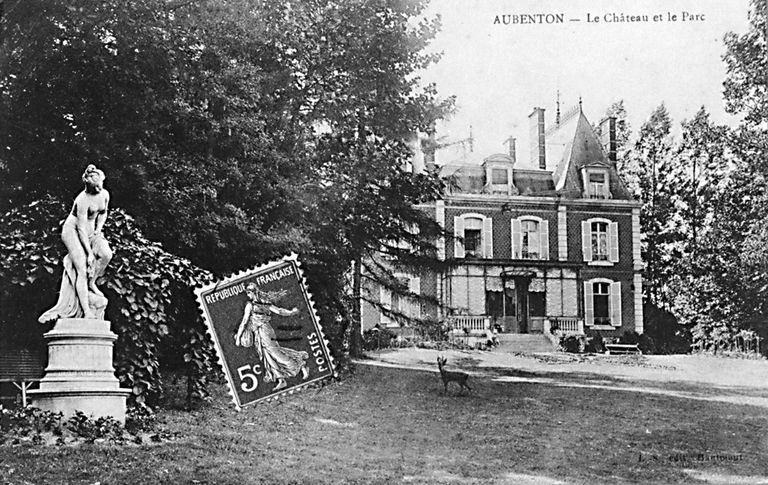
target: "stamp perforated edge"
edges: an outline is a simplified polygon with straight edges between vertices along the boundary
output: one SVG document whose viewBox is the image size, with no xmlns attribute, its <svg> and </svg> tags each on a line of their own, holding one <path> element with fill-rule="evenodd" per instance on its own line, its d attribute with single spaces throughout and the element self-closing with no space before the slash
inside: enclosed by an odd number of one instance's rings
<svg viewBox="0 0 768 485">
<path fill-rule="evenodd" d="M 205 323 L 207 333 L 213 342 L 218 362 L 226 375 L 228 386 L 228 391 L 237 410 L 241 410 L 244 407 L 263 402 L 272 401 L 305 389 L 330 377 L 338 377 L 337 366 L 330 349 L 329 342 L 325 336 L 321 323 L 300 262 L 296 253 L 292 253 L 278 260 L 274 260 L 252 268 L 240 271 L 213 283 L 197 287 L 194 290 L 199 311 Z M 320 339 L 323 343 L 330 364 L 331 376 L 321 376 L 310 381 L 294 386 L 281 392 L 275 393 L 245 404 L 239 402 L 234 386 L 234 381 L 225 362 L 222 348 L 213 327 L 213 323 L 203 301 L 202 294 L 223 285 L 228 284 L 254 273 L 265 271 L 285 263 L 290 263 L 294 265 L 302 293 L 309 306 L 311 318 Z"/>
</svg>

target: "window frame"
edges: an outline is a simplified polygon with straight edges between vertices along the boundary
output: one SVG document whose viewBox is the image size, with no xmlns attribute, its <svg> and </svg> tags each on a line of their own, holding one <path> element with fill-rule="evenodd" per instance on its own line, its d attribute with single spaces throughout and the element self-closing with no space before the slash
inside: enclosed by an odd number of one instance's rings
<svg viewBox="0 0 768 485">
<path fill-rule="evenodd" d="M 530 261 L 545 261 L 550 259 L 550 250 L 549 246 L 550 240 L 549 221 L 540 217 L 532 215 L 523 215 L 511 220 L 511 245 L 512 259 L 516 259 Z M 523 227 L 525 222 L 531 222 L 535 223 L 537 228 L 538 246 L 537 257 L 533 258 L 525 256 L 524 234 Z"/>
<path fill-rule="evenodd" d="M 594 217 L 582 221 L 582 256 L 584 261 L 591 266 L 613 266 L 620 262 L 619 231 L 619 227 L 618 222 L 602 217 Z M 591 226 L 596 223 L 603 223 L 607 225 L 606 238 L 606 245 L 607 255 L 606 259 L 595 259 L 592 243 L 594 233 Z"/>
<path fill-rule="evenodd" d="M 608 167 L 600 166 L 596 166 L 594 167 L 584 167 L 582 180 L 584 189 L 583 197 L 589 199 L 594 199 L 598 200 L 603 199 L 611 199 L 612 195 L 610 191 L 610 173 Z M 602 183 L 598 184 L 591 181 L 591 175 L 602 175 L 604 179 Z"/>
<path fill-rule="evenodd" d="M 596 330 L 616 330 L 622 328 L 622 286 L 621 281 L 616 281 L 606 278 L 602 278 L 598 277 L 585 280 L 583 285 L 584 321 L 584 326 Z M 594 286 L 600 284 L 608 284 L 608 322 L 595 323 L 595 295 L 603 296 L 603 293 L 597 294 L 594 291 Z"/>
<path fill-rule="evenodd" d="M 454 252 L 453 256 L 455 259 L 493 259 L 493 222 L 492 217 L 477 213 L 464 213 L 454 217 Z M 477 256 L 472 256 L 467 258 L 466 249 L 464 245 L 466 225 L 467 219 L 477 219 L 481 221 L 480 228 L 480 254 Z"/>
</svg>

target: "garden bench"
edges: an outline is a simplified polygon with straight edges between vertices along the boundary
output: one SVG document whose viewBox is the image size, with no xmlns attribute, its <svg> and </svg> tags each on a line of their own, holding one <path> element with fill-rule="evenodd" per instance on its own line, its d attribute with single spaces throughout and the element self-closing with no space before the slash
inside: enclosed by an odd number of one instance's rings
<svg viewBox="0 0 768 485">
<path fill-rule="evenodd" d="M 610 343 L 605 345 L 606 349 L 606 354 L 643 354 L 639 348 L 638 344 L 620 344 Z"/>
</svg>

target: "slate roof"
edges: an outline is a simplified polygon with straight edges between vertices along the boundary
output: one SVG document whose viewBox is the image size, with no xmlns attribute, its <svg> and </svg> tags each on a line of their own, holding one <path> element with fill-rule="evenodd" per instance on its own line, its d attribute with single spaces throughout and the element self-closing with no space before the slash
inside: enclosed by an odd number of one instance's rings
<svg viewBox="0 0 768 485">
<path fill-rule="evenodd" d="M 580 198 L 583 191 L 583 185 L 580 171 L 585 165 L 596 166 L 602 166 L 608 169 L 611 195 L 615 199 L 632 199 L 631 195 L 618 174 L 615 164 L 609 160 L 601 145 L 591 125 L 584 114 L 580 112 L 578 116 L 572 139 L 566 145 L 561 158 L 553 175 L 557 191 L 565 197 Z"/>
<path fill-rule="evenodd" d="M 556 165 L 553 172 L 545 170 L 513 168 L 512 180 L 520 195 L 531 196 L 552 196 L 559 195 L 570 198 L 581 198 L 583 192 L 582 179 L 580 171 L 585 165 L 605 167 L 609 172 L 610 190 L 613 198 L 631 200 L 632 196 L 619 176 L 615 164 L 609 160 L 589 122 L 583 112 L 579 111 L 577 115 L 558 127 L 553 127 L 547 130 L 546 145 L 547 165 Z M 485 186 L 485 170 L 480 164 L 448 164 L 440 167 L 439 175 L 449 181 L 449 191 L 470 194 L 482 194 Z M 495 154 L 486 158 L 485 161 L 511 161 L 507 155 Z"/>
</svg>

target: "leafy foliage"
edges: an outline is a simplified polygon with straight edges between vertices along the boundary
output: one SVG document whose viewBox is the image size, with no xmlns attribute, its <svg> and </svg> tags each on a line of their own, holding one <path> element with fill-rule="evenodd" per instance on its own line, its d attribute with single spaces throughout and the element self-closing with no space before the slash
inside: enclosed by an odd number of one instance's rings
<svg viewBox="0 0 768 485">
<path fill-rule="evenodd" d="M 18 207 L 48 193 L 67 201 L 83 167 L 93 161 L 106 171 L 113 202 L 137 217 L 136 224 L 148 238 L 161 242 L 167 250 L 219 274 L 231 273 L 295 251 L 301 254 L 320 313 L 338 349 L 357 315 L 359 292 L 350 299 L 345 272 L 392 241 L 407 240 L 424 251 L 410 252 L 387 248 L 397 258 L 428 264 L 430 239 L 439 228 L 413 205 L 433 197 L 440 184 L 433 175 L 412 176 L 400 170 L 411 159 L 410 138 L 452 109 L 452 100 L 439 101 L 434 85 L 421 90 L 417 73 L 439 57 L 422 52 L 439 27 L 439 19 L 422 19 L 426 1 L 382 2 L 377 0 L 252 2 L 247 0 L 168 3 L 164 0 L 87 0 L 75 6 L 62 0 L 18 2 L 0 21 L 7 38 L 1 46 L 0 109 L 3 113 L 0 176 L 9 181 L 0 191 L 0 207 Z M 113 288 L 123 295 L 140 287 Z"/>
<path fill-rule="evenodd" d="M 154 403 L 161 393 L 160 366 L 163 359 L 186 362 L 193 389 L 199 395 L 203 395 L 205 382 L 215 362 L 212 346 L 193 300 L 192 287 L 212 280 L 211 274 L 194 266 L 188 261 L 170 254 L 143 236 L 130 216 L 121 210 L 111 210 L 104 231 L 113 248 L 114 257 L 99 285 L 109 299 L 107 317 L 118 337 L 115 349 L 116 372 L 122 386 L 133 389 L 133 402 L 138 405 Z M 0 305 L 11 310 L 1 316 L 5 335 L 23 340 L 29 326 L 41 327 L 35 322 L 47 305 L 54 303 L 61 277 L 59 262 L 66 252 L 59 242 L 59 218 L 68 212 L 66 206 L 52 198 L 45 198 L 0 216 L 0 224 L 8 230 L 0 235 Z M 172 338 L 179 346 L 169 350 L 183 356 L 160 355 L 161 342 Z"/>
<path fill-rule="evenodd" d="M 674 272 L 672 261 L 675 255 L 671 250 L 679 237 L 678 231 L 673 219 L 675 212 L 673 193 L 676 182 L 674 178 L 672 159 L 671 119 L 665 106 L 661 103 L 641 127 L 638 138 L 627 154 L 627 160 L 623 165 L 625 174 L 630 181 L 634 181 L 637 185 L 635 194 L 642 203 L 640 216 L 641 232 L 644 236 L 641 248 L 643 260 L 647 262 L 644 273 L 646 300 L 656 302 L 664 295 L 661 291 L 664 283 Z"/>
</svg>

